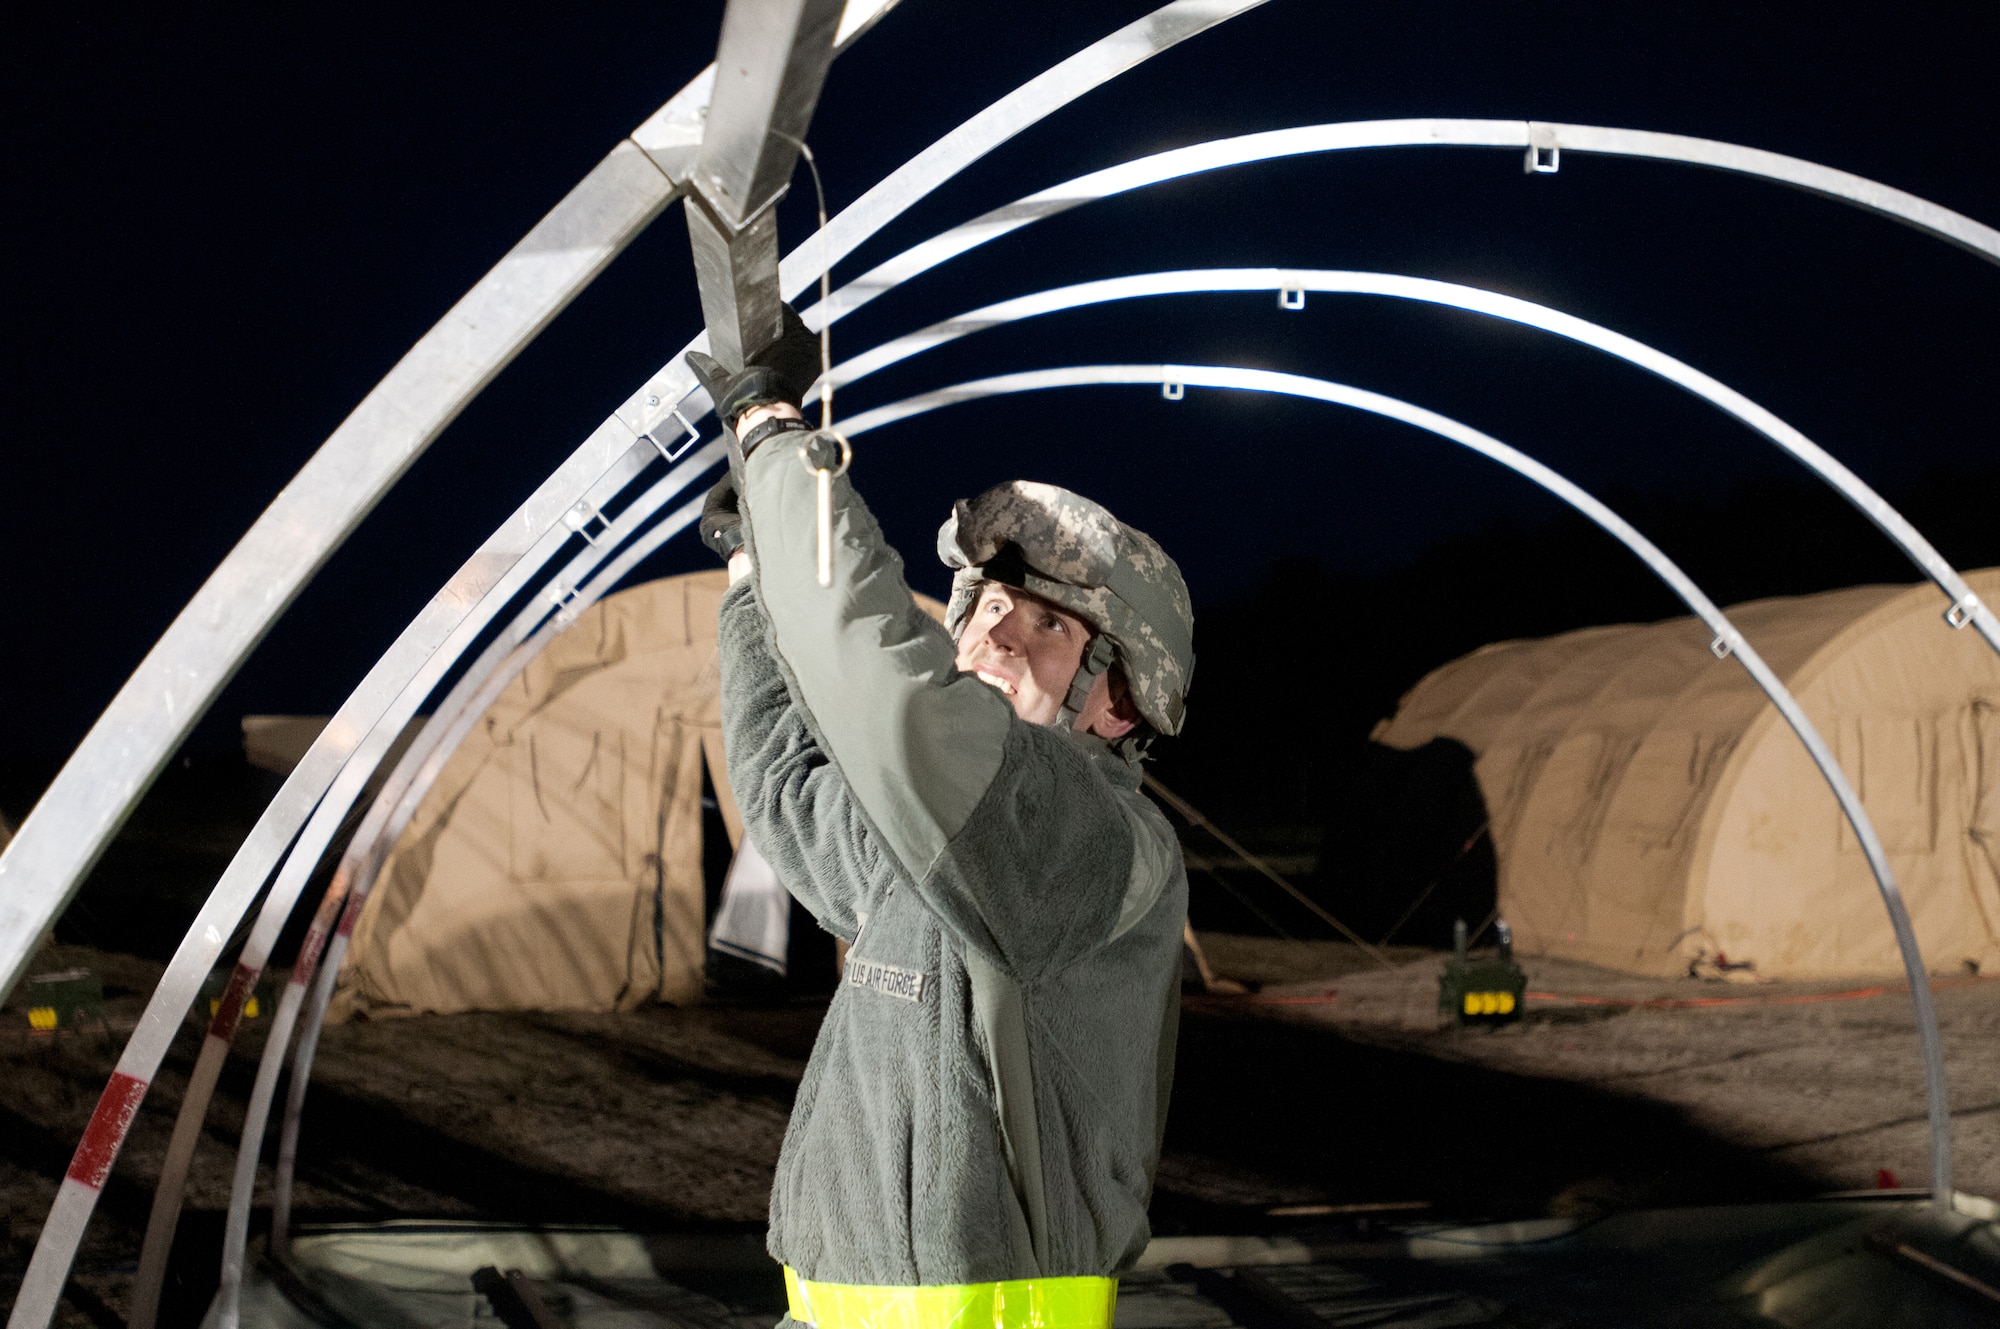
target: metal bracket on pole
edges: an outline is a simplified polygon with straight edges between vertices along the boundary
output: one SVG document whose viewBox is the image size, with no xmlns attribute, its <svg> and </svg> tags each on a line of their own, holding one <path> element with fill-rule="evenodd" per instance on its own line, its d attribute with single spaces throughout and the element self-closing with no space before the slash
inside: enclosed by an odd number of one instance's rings
<svg viewBox="0 0 2000 1329">
<path fill-rule="evenodd" d="M 694 424 L 690 423 L 677 405 L 670 412 L 671 418 L 678 422 L 687 435 L 679 447 L 671 450 L 662 443 L 656 433 L 649 432 L 644 437 L 660 454 L 663 459 L 669 463 L 676 462 L 700 441 L 700 432 Z M 657 406 L 657 397 L 649 403 Z"/>
<path fill-rule="evenodd" d="M 607 532 L 611 524 L 604 514 L 587 498 L 579 499 L 565 514 L 563 520 L 565 525 L 594 547 L 598 543 L 588 529 L 593 522 L 600 523 Z"/>
<path fill-rule="evenodd" d="M 782 327 L 775 207 L 786 191 L 833 53 L 844 0 L 731 0 L 724 15 L 717 57 L 717 76 L 698 158 L 690 177 L 686 215 L 711 354 L 731 370 L 740 370 L 750 356 L 777 340 Z"/>
<path fill-rule="evenodd" d="M 1557 173 L 1560 168 L 1560 150 L 1555 125 L 1539 122 L 1528 122 L 1528 142 L 1524 162 L 1524 172 L 1532 174 Z"/>
</svg>

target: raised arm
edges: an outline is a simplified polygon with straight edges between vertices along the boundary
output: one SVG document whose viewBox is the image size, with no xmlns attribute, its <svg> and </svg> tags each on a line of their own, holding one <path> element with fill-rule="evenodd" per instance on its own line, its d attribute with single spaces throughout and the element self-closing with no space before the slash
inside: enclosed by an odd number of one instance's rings
<svg viewBox="0 0 2000 1329">
<path fill-rule="evenodd" d="M 955 668 L 953 641 L 916 604 L 904 581 L 902 563 L 845 475 L 831 481 L 831 585 L 819 585 L 817 478 L 801 452 L 811 433 L 797 409 L 800 387 L 816 372 L 817 346 L 799 324 L 759 363 L 735 375 L 705 357 L 689 356 L 738 443 L 732 469 L 735 507 L 704 520 L 704 539 L 727 556 L 720 525 L 743 544 L 741 570 L 754 579 L 756 600 L 768 619 L 768 652 L 820 758 L 830 763 L 869 839 L 949 929 L 1022 977 L 1063 964 L 1114 936 L 1134 858 L 1135 827 L 1124 801 L 1066 732 L 1023 722 L 1000 692 Z"/>
<path fill-rule="evenodd" d="M 995 689 L 955 670 L 952 640 L 915 603 L 903 579 L 901 560 L 887 544 L 866 505 L 844 476 L 833 483 L 834 550 L 832 586 L 818 585 L 815 482 L 793 437 L 777 436 L 751 454 L 744 468 L 747 547 L 759 601 L 770 618 L 772 651 L 804 718 L 873 832 L 935 915 L 965 942 L 1025 979 L 1062 966 L 1115 936 L 1136 861 L 1133 815 L 1068 735 L 1022 722 Z"/>
<path fill-rule="evenodd" d="M 750 584 L 739 582 L 725 594 L 720 611 L 718 655 L 722 686 L 723 742 L 730 782 L 749 834 L 787 887 L 828 930 L 851 942 L 878 900 L 896 881 L 895 866 L 882 852 L 860 816 L 840 774 L 819 748 L 768 651 L 769 624 Z"/>
<path fill-rule="evenodd" d="M 1002 763 L 1013 715 L 1004 699 L 974 678 L 956 674 L 951 639 L 914 601 L 904 580 L 901 559 L 886 545 L 876 521 L 845 476 L 833 480 L 833 585 L 818 585 L 815 478 L 799 457 L 798 435 L 777 435 L 747 457 L 742 476 L 748 551 L 761 601 L 772 622 L 774 648 L 797 697 L 858 800 L 904 869 L 918 881 L 928 876 L 990 789 Z"/>
</svg>

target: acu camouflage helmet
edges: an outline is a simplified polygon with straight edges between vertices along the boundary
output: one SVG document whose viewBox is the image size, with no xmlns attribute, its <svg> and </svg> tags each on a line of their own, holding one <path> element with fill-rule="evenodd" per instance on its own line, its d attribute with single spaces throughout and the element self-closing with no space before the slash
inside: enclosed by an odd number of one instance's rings
<svg viewBox="0 0 2000 1329">
<path fill-rule="evenodd" d="M 1102 506 L 1063 487 L 1015 480 L 958 503 L 938 534 L 939 556 L 955 573 L 945 625 L 956 640 L 985 580 L 1013 585 L 1084 618 L 1108 642 L 1123 670 L 1139 713 L 1161 735 L 1180 731 L 1194 663 L 1190 598 L 1177 565 L 1152 538 L 1122 522 Z"/>
</svg>

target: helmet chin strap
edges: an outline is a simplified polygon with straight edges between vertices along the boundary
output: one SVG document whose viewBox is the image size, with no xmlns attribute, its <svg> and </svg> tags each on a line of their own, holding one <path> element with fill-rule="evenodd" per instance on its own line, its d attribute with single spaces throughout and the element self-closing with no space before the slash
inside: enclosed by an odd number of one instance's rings
<svg viewBox="0 0 2000 1329">
<path fill-rule="evenodd" d="M 1057 718 L 1051 723 L 1051 727 L 1070 732 L 1083 709 L 1096 680 L 1115 660 L 1115 650 L 1106 634 L 1099 632 L 1092 637 L 1069 687 L 1065 700 Z"/>
</svg>

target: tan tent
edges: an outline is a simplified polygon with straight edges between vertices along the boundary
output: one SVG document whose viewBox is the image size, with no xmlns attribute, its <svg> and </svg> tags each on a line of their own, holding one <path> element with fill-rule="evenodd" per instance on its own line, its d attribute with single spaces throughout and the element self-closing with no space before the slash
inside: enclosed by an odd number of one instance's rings
<svg viewBox="0 0 2000 1329">
<path fill-rule="evenodd" d="M 1706 628 L 1687 618 L 1491 645 L 1433 671 L 1410 692 L 1374 738 L 1404 750 L 1444 737 L 1467 745 L 1491 818 L 1501 908 L 1523 950 L 1643 973 L 1681 973 L 1696 959 L 1751 965 L 1763 977 L 1889 976 L 1901 971 L 1892 933 L 1864 856 L 1803 746 L 1737 663 L 1712 658 Z M 1881 834 L 1931 969 L 2000 966 L 2000 659 L 1973 632 L 1947 629 L 1935 587 L 1872 586 L 1740 605 L 1727 612 L 1793 691 L 1829 741 Z M 2000 599 L 2000 568 L 1967 578 L 1983 599 Z"/>
<path fill-rule="evenodd" d="M 649 998 L 685 1003 L 702 992 L 704 946 L 701 798 L 705 763 L 733 844 L 742 834 L 722 764 L 716 648 L 717 615 L 727 576 L 719 569 L 646 583 L 609 597 L 581 613 L 506 689 L 448 763 L 391 852 L 359 921 L 340 980 L 333 1016 L 477 1010 L 629 1008 Z M 940 618 L 942 606 L 919 597 Z"/>
</svg>

